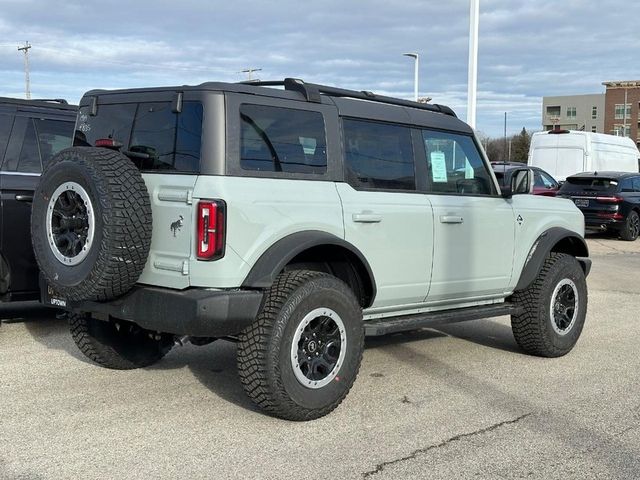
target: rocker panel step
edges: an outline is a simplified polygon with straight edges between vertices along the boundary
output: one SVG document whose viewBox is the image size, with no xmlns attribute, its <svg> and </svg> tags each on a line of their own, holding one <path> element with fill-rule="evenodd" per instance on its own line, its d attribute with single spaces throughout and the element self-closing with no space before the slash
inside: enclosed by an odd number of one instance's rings
<svg viewBox="0 0 640 480">
<path fill-rule="evenodd" d="M 510 303 L 492 304 L 491 305 L 424 313 L 412 315 L 388 318 L 383 318 L 365 321 L 364 326 L 366 336 L 379 336 L 393 333 L 437 326 L 466 321 L 508 315 L 518 314 L 523 308 Z"/>
</svg>

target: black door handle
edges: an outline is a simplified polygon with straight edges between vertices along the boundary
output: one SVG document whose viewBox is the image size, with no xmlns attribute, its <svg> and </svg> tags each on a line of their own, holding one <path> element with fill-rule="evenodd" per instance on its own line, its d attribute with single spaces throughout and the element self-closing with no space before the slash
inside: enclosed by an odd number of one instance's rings
<svg viewBox="0 0 640 480">
<path fill-rule="evenodd" d="M 33 195 L 27 194 L 17 194 L 16 193 L 15 198 L 17 201 L 26 202 L 32 202 L 33 200 Z"/>
</svg>

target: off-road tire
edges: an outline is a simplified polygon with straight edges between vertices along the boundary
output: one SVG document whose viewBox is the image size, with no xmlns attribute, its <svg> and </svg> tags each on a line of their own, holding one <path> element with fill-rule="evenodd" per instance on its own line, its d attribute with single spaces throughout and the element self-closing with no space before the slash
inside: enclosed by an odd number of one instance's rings
<svg viewBox="0 0 640 480">
<path fill-rule="evenodd" d="M 46 280 L 59 297 L 72 301 L 92 300 L 103 301 L 119 297 L 131 289 L 141 274 L 146 262 L 150 248 L 152 229 L 152 215 L 148 191 L 139 171 L 131 161 L 121 153 L 104 148 L 74 147 L 62 151 L 53 158 L 43 173 L 34 195 L 31 223 L 31 233 L 35 256 L 39 267 Z M 85 189 L 93 206 L 95 220 L 93 241 L 84 260 L 75 265 L 66 265 L 56 258 L 47 237 L 47 210 L 50 199 L 58 186 L 73 181 Z"/>
<path fill-rule="evenodd" d="M 511 322 L 513 334 L 518 345 L 528 354 L 546 357 L 557 357 L 567 354 L 575 345 L 582 331 L 586 317 L 587 303 L 587 291 L 585 275 L 578 261 L 571 255 L 560 253 L 551 253 L 545 261 L 537 277 L 529 287 L 521 291 L 516 292 L 512 297 L 512 301 L 523 309 L 520 314 L 511 316 Z M 552 324 L 551 303 L 554 290 L 563 280 L 570 280 L 575 286 L 578 294 L 576 319 L 563 335 L 555 331 Z"/>
<path fill-rule="evenodd" d="M 625 220 L 624 225 L 620 231 L 620 236 L 623 240 L 628 241 L 635 241 L 640 234 L 640 217 L 636 211 L 632 210 L 627 216 Z"/>
<path fill-rule="evenodd" d="M 88 314 L 69 314 L 70 331 L 74 341 L 82 353 L 93 362 L 110 369 L 125 370 L 147 367 L 154 364 L 163 358 L 171 349 L 173 345 L 173 336 L 169 334 L 160 334 L 143 329 L 130 322 L 115 320 L 105 321 L 93 318 Z"/>
<path fill-rule="evenodd" d="M 262 309 L 255 321 L 240 334 L 237 358 L 239 375 L 245 391 L 251 400 L 268 414 L 285 419 L 299 421 L 311 420 L 324 416 L 336 408 L 347 395 L 358 373 L 364 347 L 364 333 L 361 308 L 353 292 L 345 283 L 329 274 L 305 270 L 282 272 L 267 293 Z M 345 356 L 334 379 L 320 388 L 307 388 L 295 376 L 290 353 L 296 330 L 303 316 L 317 308 L 329 308 L 337 312 L 345 326 L 346 342 Z"/>
</svg>

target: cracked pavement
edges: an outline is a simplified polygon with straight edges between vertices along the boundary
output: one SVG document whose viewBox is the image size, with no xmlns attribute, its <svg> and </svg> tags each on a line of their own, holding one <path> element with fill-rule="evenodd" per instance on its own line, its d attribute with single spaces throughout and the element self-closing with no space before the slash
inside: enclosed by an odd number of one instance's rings
<svg viewBox="0 0 640 480">
<path fill-rule="evenodd" d="M 26 321 L 5 321 L 0 328 L 0 479 L 117 478 L 241 478 L 264 479 L 300 478 L 355 479 L 635 479 L 640 478 L 640 314 L 640 240 L 630 243 L 600 236 L 588 239 L 594 264 L 588 281 L 590 301 L 586 327 L 576 349 L 563 359 L 532 358 L 519 352 L 505 317 L 368 340 L 359 377 L 347 400 L 330 416 L 311 423 L 294 423 L 273 419 L 257 412 L 245 397 L 235 371 L 235 345 L 223 341 L 199 348 L 189 346 L 176 349 L 155 367 L 123 373 L 100 368 L 85 361 L 70 340 L 65 323 L 44 312 L 25 309 L 2 309 L 2 318 L 30 316 Z"/>
</svg>

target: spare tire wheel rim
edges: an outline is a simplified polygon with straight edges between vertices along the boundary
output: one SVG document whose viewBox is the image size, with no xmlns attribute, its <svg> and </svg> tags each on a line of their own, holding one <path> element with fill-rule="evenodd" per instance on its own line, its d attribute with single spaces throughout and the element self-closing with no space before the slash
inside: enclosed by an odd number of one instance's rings
<svg viewBox="0 0 640 480">
<path fill-rule="evenodd" d="M 64 265 L 73 266 L 82 262 L 88 255 L 94 238 L 95 228 L 95 215 L 91 200 L 85 188 L 75 182 L 70 181 L 62 184 L 52 194 L 47 207 L 46 228 L 47 239 L 51 250 L 57 260 Z"/>
<path fill-rule="evenodd" d="M 552 295 L 550 307 L 550 314 L 552 326 L 555 332 L 559 335 L 564 336 L 570 331 L 575 323 L 578 316 L 579 304 L 579 297 L 578 290 L 575 284 L 572 280 L 565 278 L 556 285 Z"/>
<path fill-rule="evenodd" d="M 303 386 L 313 389 L 322 388 L 336 378 L 338 372 L 346 357 L 347 341 L 345 327 L 343 321 L 335 311 L 329 308 L 317 308 L 308 313 L 302 320 L 296 328 L 291 347 L 291 363 L 296 378 Z"/>
</svg>

